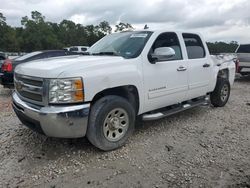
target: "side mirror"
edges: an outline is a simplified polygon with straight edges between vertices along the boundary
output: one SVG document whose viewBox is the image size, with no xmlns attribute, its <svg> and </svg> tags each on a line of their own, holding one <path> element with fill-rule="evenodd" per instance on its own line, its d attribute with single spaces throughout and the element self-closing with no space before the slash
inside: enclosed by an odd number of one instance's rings
<svg viewBox="0 0 250 188">
<path fill-rule="evenodd" d="M 159 47 L 161 48 L 156 48 L 152 54 L 151 55 L 152 59 L 156 60 L 157 61 L 165 61 L 170 60 L 174 58 L 176 54 L 175 55 L 175 50 L 173 48 L 167 47 Z"/>
</svg>

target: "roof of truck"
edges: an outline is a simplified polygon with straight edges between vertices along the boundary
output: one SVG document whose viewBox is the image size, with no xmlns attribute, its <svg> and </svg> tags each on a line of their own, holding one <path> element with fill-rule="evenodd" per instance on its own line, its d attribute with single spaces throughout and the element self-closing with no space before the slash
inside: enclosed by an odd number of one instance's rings
<svg viewBox="0 0 250 188">
<path fill-rule="evenodd" d="M 142 32 L 146 31 L 159 33 L 168 32 L 183 33 L 197 34 L 201 35 L 200 34 L 199 32 L 191 31 L 174 30 L 172 29 L 141 29 L 139 30 L 131 30 L 123 31 L 120 33 L 129 32 Z"/>
</svg>

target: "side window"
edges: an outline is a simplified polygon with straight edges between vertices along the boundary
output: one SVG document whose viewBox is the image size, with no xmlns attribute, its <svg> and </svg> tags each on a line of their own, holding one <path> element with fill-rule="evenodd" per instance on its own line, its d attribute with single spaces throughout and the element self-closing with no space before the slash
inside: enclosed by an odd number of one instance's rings
<svg viewBox="0 0 250 188">
<path fill-rule="evenodd" d="M 82 51 L 87 51 L 87 48 L 82 47 L 81 50 Z"/>
<path fill-rule="evenodd" d="M 155 52 L 153 51 L 157 48 L 164 47 L 168 47 L 172 48 L 175 52 L 175 57 L 174 57 L 170 60 L 181 60 L 182 58 L 182 54 L 180 44 L 177 36 L 176 33 L 164 33 L 160 35 L 159 35 L 153 45 L 151 49 L 151 52 Z"/>
<path fill-rule="evenodd" d="M 190 59 L 195 59 L 204 58 L 206 55 L 204 47 L 201 39 L 198 35 L 192 34 L 183 34 L 183 37 L 185 44 L 189 60 Z"/>
<path fill-rule="evenodd" d="M 236 53 L 250 53 L 250 44 L 245 44 L 247 45 L 240 45 L 239 48 L 238 48 Z"/>
<path fill-rule="evenodd" d="M 77 47 L 73 47 L 68 50 L 70 51 L 78 51 L 78 48 Z"/>
</svg>

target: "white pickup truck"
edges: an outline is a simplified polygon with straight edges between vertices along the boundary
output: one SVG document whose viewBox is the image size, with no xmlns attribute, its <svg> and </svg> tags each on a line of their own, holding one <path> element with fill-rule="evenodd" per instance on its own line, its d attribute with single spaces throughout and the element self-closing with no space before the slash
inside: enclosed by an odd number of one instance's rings
<svg viewBox="0 0 250 188">
<path fill-rule="evenodd" d="M 143 120 L 155 120 L 209 102 L 216 107 L 222 107 L 227 103 L 230 93 L 230 88 L 234 81 L 235 73 L 235 64 L 231 58 L 224 59 L 220 56 L 210 56 L 206 43 L 202 39 L 199 34 L 171 31 L 154 31 L 144 30 L 139 31 L 116 33 L 106 36 L 91 47 L 85 56 L 74 56 L 59 58 L 54 58 L 26 63 L 16 67 L 15 72 L 15 91 L 13 95 L 13 107 L 18 117 L 23 124 L 36 131 L 51 137 L 73 138 L 86 136 L 93 145 L 105 151 L 116 149 L 122 146 L 133 132 L 136 118 L 140 116 Z"/>
</svg>

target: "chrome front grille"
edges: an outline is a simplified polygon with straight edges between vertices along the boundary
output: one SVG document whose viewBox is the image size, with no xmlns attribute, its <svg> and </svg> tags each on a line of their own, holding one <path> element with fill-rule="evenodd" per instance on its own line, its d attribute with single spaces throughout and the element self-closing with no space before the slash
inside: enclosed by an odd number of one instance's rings
<svg viewBox="0 0 250 188">
<path fill-rule="evenodd" d="M 17 74 L 15 74 L 14 82 L 15 86 L 15 89 L 17 93 L 23 100 L 28 102 L 31 103 L 43 106 L 45 101 L 44 100 L 43 94 L 44 92 L 43 90 L 44 86 L 44 82 L 42 78 L 33 77 Z"/>
</svg>

